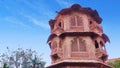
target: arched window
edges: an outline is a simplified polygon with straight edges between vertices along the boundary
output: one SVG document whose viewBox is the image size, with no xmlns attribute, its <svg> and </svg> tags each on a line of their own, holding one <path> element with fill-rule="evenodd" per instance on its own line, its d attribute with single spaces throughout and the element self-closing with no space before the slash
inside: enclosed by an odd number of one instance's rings
<svg viewBox="0 0 120 68">
<path fill-rule="evenodd" d="M 78 26 L 83 26 L 83 21 L 82 17 L 78 16 L 72 16 L 70 20 L 71 26 L 75 26 L 73 27 L 77 26 L 80 27 Z"/>
<path fill-rule="evenodd" d="M 64 24 L 62 20 L 58 22 L 57 27 L 59 29 L 63 29 L 64 28 Z"/>
<path fill-rule="evenodd" d="M 98 42 L 95 40 L 95 47 L 96 49 L 99 48 Z"/>
<path fill-rule="evenodd" d="M 83 41 L 80 37 L 79 39 L 79 43 L 80 51 L 86 51 L 86 44 L 84 39 Z"/>
<path fill-rule="evenodd" d="M 77 38 L 73 38 L 75 39 L 71 40 L 71 51 L 73 52 L 77 52 L 78 51 Z"/>
<path fill-rule="evenodd" d="M 72 40 L 71 41 L 71 51 L 74 52 L 82 52 L 86 51 L 86 45 L 85 40 L 82 39 L 78 37 L 77 39 L 77 37 Z"/>
<path fill-rule="evenodd" d="M 101 40 L 100 43 L 100 44 L 102 48 L 102 50 L 106 50 L 105 47 L 105 46 Z"/>
<path fill-rule="evenodd" d="M 52 52 L 56 52 L 57 48 L 57 43 L 58 42 L 54 41 L 51 46 Z"/>
<path fill-rule="evenodd" d="M 61 29 L 62 26 L 60 21 L 58 25 Z"/>
<path fill-rule="evenodd" d="M 74 15 L 72 18 L 71 16 L 70 22 L 71 26 L 76 26 L 76 23 Z"/>
<path fill-rule="evenodd" d="M 59 48 L 62 48 L 62 40 L 60 40 L 59 43 Z"/>
<path fill-rule="evenodd" d="M 57 48 L 57 42 L 55 42 L 57 41 L 53 42 L 52 46 L 52 50 L 53 49 Z"/>
<path fill-rule="evenodd" d="M 100 45 L 103 46 L 104 46 L 103 42 L 101 41 L 100 40 Z"/>
<path fill-rule="evenodd" d="M 88 19 L 89 23 L 89 25 L 93 24 L 93 21 L 90 19 Z"/>
<path fill-rule="evenodd" d="M 76 16 L 77 22 L 77 26 L 83 26 L 83 21 L 82 17 Z"/>
</svg>

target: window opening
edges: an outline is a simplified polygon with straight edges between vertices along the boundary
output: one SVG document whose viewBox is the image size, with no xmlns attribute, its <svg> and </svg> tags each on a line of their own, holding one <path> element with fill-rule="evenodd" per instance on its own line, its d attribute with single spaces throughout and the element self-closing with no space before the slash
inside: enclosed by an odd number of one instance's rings
<svg viewBox="0 0 120 68">
<path fill-rule="evenodd" d="M 102 49 L 105 50 L 105 48 L 106 47 L 102 46 Z"/>
<path fill-rule="evenodd" d="M 60 21 L 58 25 L 60 28 L 62 26 Z"/>
<path fill-rule="evenodd" d="M 80 51 L 86 51 L 86 44 L 84 39 L 83 41 L 80 37 L 79 39 L 79 43 Z"/>
<path fill-rule="evenodd" d="M 52 49 L 52 53 L 56 52 L 57 50 L 57 42 L 55 40 L 52 44 L 51 49 Z"/>
<path fill-rule="evenodd" d="M 83 24 L 83 22 L 82 17 L 76 16 L 77 22 L 77 26 L 82 26 Z"/>
<path fill-rule="evenodd" d="M 75 17 L 71 17 L 70 21 L 71 25 L 72 26 L 76 26 Z"/>
<path fill-rule="evenodd" d="M 103 46 L 104 46 L 102 42 L 103 41 L 100 41 L 100 45 Z"/>
<path fill-rule="evenodd" d="M 95 40 L 95 48 L 99 48 L 98 42 Z"/>
<path fill-rule="evenodd" d="M 62 48 L 62 40 L 60 40 L 59 43 L 59 48 Z"/>
<path fill-rule="evenodd" d="M 75 39 L 71 40 L 71 48 L 72 52 L 77 52 L 78 51 L 77 38 L 73 38 Z"/>
<path fill-rule="evenodd" d="M 52 50 L 53 49 L 57 48 L 57 42 L 53 42 L 52 46 Z"/>
<path fill-rule="evenodd" d="M 86 45 L 85 40 L 83 40 L 80 38 L 73 38 L 75 39 L 71 40 L 71 51 L 74 52 L 80 52 L 83 51 L 81 52 L 86 51 Z"/>
<path fill-rule="evenodd" d="M 90 26 L 92 23 L 91 19 L 89 22 Z"/>
<path fill-rule="evenodd" d="M 100 45 L 101 45 L 103 50 L 105 50 L 105 47 L 102 41 L 100 41 Z"/>
<path fill-rule="evenodd" d="M 53 62 L 54 60 L 55 62 L 58 58 L 59 60 L 59 58 L 58 54 L 56 54 L 52 55 Z"/>
<path fill-rule="evenodd" d="M 70 20 L 71 26 L 82 26 L 83 24 L 83 22 L 82 17 L 77 16 L 73 16 L 73 18 L 72 16 Z"/>
</svg>

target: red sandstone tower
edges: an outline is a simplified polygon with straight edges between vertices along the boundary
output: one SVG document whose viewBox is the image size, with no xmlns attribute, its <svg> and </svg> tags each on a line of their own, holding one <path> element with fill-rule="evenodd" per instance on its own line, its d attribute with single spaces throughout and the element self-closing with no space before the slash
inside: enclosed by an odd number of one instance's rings
<svg viewBox="0 0 120 68">
<path fill-rule="evenodd" d="M 106 66 L 106 61 L 108 57 L 108 55 L 105 48 L 105 44 L 107 41 L 110 42 L 108 37 L 103 33 L 103 29 L 102 28 L 99 24 L 100 24 L 102 20 L 99 16 L 96 10 L 92 10 L 91 8 L 86 8 L 79 6 L 81 5 L 75 4 L 68 8 L 62 9 L 58 14 L 54 20 L 50 20 L 49 22 L 51 29 L 51 34 L 48 39 L 48 42 L 51 50 L 51 54 L 52 64 L 46 68 L 112 68 L 107 65 Z"/>
</svg>

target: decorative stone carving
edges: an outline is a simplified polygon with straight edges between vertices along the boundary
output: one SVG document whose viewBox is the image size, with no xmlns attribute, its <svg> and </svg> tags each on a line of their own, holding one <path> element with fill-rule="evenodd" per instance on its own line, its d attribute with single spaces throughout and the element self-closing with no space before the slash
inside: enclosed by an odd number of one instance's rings
<svg viewBox="0 0 120 68">
<path fill-rule="evenodd" d="M 107 60 L 108 56 L 106 50 L 102 48 L 104 47 L 105 49 L 105 44 L 107 41 L 110 42 L 109 38 L 103 32 L 102 27 L 98 24 L 100 24 L 102 20 L 99 16 L 96 10 L 92 10 L 91 8 L 86 8 L 79 6 L 81 5 L 75 4 L 68 8 L 66 8 L 61 10 L 55 18 L 54 20 L 50 20 L 49 22 L 51 29 L 51 34 L 49 37 L 47 42 L 48 42 L 51 48 L 51 53 L 52 65 L 46 68 L 112 68 L 107 65 L 106 65 L 105 61 Z"/>
</svg>

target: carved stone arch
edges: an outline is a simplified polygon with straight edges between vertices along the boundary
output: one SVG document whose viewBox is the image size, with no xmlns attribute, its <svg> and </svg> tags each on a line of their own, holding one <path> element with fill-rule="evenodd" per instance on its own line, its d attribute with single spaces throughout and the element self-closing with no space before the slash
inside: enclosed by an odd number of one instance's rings
<svg viewBox="0 0 120 68">
<path fill-rule="evenodd" d="M 87 51 L 86 42 L 84 39 L 80 38 L 79 39 L 79 43 L 80 51 L 82 52 L 86 52 Z"/>
<path fill-rule="evenodd" d="M 74 52 L 78 52 L 78 46 L 77 41 L 77 37 L 74 37 L 71 41 L 71 51 Z"/>
<path fill-rule="evenodd" d="M 102 37 L 105 42 L 109 42 L 110 44 L 110 40 L 109 37 L 105 34 L 103 32 Z"/>
<path fill-rule="evenodd" d="M 59 29 L 63 29 L 64 27 L 64 22 L 61 18 L 57 23 L 57 25 Z"/>
<path fill-rule="evenodd" d="M 70 26 L 76 26 L 74 27 L 79 26 L 83 26 L 83 20 L 81 16 L 77 15 L 73 15 L 72 17 L 71 15 L 69 22 L 70 22 Z"/>
<path fill-rule="evenodd" d="M 95 47 L 96 49 L 99 48 L 99 44 L 97 40 L 95 40 Z"/>
<path fill-rule="evenodd" d="M 76 18 L 77 26 L 83 26 L 83 18 L 80 16 L 76 15 Z"/>
<path fill-rule="evenodd" d="M 51 34 L 48 38 L 47 43 L 50 43 L 53 38 L 58 36 L 55 34 Z"/>
<path fill-rule="evenodd" d="M 75 16 L 70 16 L 70 21 L 69 19 L 70 25 L 71 26 L 76 26 Z"/>
</svg>

